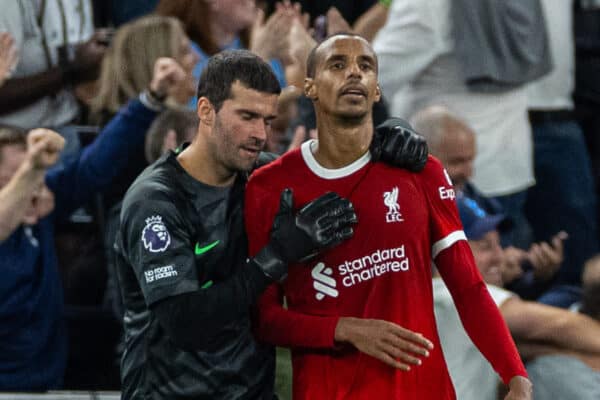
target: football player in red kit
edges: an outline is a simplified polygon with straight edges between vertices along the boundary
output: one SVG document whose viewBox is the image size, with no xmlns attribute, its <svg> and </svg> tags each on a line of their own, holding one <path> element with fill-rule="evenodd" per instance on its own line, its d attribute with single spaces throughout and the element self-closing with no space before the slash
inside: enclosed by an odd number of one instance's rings
<svg viewBox="0 0 600 400">
<path fill-rule="evenodd" d="M 368 150 L 373 134 L 371 107 L 381 97 L 377 79 L 377 57 L 368 42 L 352 33 L 331 36 L 315 48 L 308 59 L 305 93 L 314 103 L 317 119 L 318 137 L 254 173 L 247 186 L 245 198 L 245 215 L 251 255 L 256 253 L 268 240 L 272 222 L 279 207 L 281 190 L 291 188 L 294 208 L 301 207 L 312 199 L 330 190 L 350 200 L 358 218 L 352 239 L 306 262 L 290 266 L 286 282 L 269 287 L 259 302 L 257 332 L 260 338 L 272 344 L 292 347 L 294 399 L 359 399 L 448 400 L 456 398 L 441 349 L 433 311 L 431 264 L 435 263 L 451 292 L 467 332 L 510 389 L 506 400 L 531 400 L 531 384 L 508 331 L 477 270 L 458 215 L 451 181 L 439 161 L 430 156 L 422 173 L 414 173 L 373 161 Z M 404 121 L 396 120 L 399 129 L 411 129 Z M 282 305 L 283 294 L 287 301 L 287 310 Z"/>
</svg>

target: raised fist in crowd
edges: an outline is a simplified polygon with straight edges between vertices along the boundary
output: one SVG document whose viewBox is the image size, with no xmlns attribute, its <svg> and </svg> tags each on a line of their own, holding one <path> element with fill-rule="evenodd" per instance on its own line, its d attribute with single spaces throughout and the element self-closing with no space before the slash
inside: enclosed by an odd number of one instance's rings
<svg viewBox="0 0 600 400">
<path fill-rule="evenodd" d="M 27 137 L 27 159 L 31 164 L 32 168 L 37 169 L 45 169 L 55 164 L 58 160 L 61 152 L 65 144 L 65 139 L 57 133 L 48 129 L 39 128 L 31 130 Z"/>
</svg>

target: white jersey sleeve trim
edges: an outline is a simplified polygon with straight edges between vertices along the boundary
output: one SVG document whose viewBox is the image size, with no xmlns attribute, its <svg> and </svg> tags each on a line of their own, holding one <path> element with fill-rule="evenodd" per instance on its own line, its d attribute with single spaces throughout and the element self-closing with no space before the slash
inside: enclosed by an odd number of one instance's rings
<svg viewBox="0 0 600 400">
<path fill-rule="evenodd" d="M 443 238 L 436 242 L 432 247 L 432 260 L 436 258 L 439 253 L 443 250 L 450 247 L 455 243 L 461 240 L 467 240 L 466 235 L 465 237 L 464 231 L 460 230 L 461 231 L 455 231 Z"/>
<path fill-rule="evenodd" d="M 320 165 L 315 158 L 312 152 L 312 148 L 318 143 L 314 138 L 305 142 L 301 146 L 301 153 L 304 160 L 309 169 L 315 174 L 321 178 L 326 179 L 336 179 L 345 177 L 353 174 L 368 164 L 371 159 L 371 153 L 368 151 L 362 156 L 347 166 L 337 169 L 332 169 L 326 168 Z"/>
</svg>

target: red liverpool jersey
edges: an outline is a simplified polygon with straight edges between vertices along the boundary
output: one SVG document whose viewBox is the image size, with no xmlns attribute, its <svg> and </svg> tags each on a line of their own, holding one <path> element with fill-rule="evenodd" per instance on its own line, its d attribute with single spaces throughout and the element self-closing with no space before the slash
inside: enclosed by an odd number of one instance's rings
<svg viewBox="0 0 600 400">
<path fill-rule="evenodd" d="M 264 339 L 274 344 L 292 347 L 294 377 L 293 388 L 295 399 L 394 399 L 435 400 L 454 399 L 455 395 L 442 353 L 434 316 L 432 294 L 432 260 L 438 253 L 465 238 L 456 207 L 451 181 L 438 160 L 430 157 L 423 172 L 417 174 L 380 163 L 371 163 L 369 153 L 345 168 L 333 170 L 323 168 L 315 160 L 310 148 L 312 142 L 307 142 L 298 150 L 291 152 L 256 172 L 249 181 L 246 193 L 245 215 L 251 256 L 267 243 L 273 219 L 278 209 L 281 190 L 288 187 L 293 190 L 294 208 L 298 208 L 330 190 L 350 200 L 359 219 L 352 238 L 308 263 L 290 266 L 288 277 L 282 287 L 272 285 L 262 297 L 259 306 L 258 334 Z M 374 358 L 353 349 L 335 346 L 333 336 L 338 318 L 342 316 L 383 319 L 422 334 L 434 343 L 434 348 L 420 366 L 413 366 L 409 372 L 394 369 Z M 481 280 L 478 272 L 468 271 L 467 280 Z M 288 310 L 281 309 L 281 291 L 286 297 Z"/>
</svg>

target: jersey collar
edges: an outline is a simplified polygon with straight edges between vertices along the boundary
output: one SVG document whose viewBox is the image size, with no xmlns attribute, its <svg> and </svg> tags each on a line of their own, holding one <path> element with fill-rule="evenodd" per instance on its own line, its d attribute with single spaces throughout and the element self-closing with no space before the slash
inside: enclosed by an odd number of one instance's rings
<svg viewBox="0 0 600 400">
<path fill-rule="evenodd" d="M 318 176 L 324 179 L 336 179 L 345 177 L 353 174 L 368 164 L 371 159 L 371 153 L 368 151 L 361 157 L 345 167 L 334 169 L 325 168 L 318 163 L 313 154 L 312 150 L 318 142 L 315 138 L 310 140 L 305 142 L 301 146 L 301 154 L 306 164 L 311 171 Z"/>
</svg>

